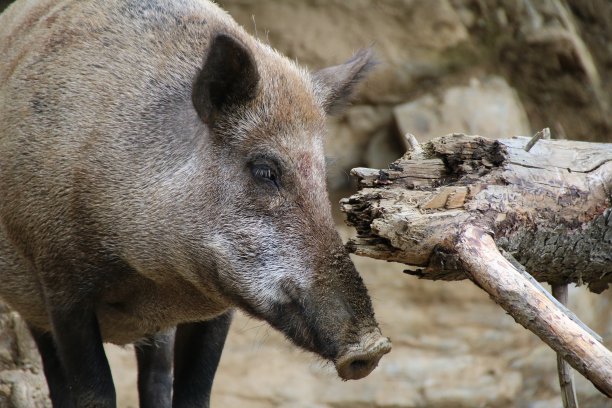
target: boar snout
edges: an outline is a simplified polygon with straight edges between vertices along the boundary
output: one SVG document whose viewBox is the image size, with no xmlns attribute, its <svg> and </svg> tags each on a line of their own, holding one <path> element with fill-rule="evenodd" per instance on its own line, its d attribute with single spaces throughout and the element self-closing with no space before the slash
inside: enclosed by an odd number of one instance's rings
<svg viewBox="0 0 612 408">
<path fill-rule="evenodd" d="M 344 380 L 349 380 L 360 379 L 366 376 L 376 368 L 382 356 L 390 352 L 392 347 L 389 339 L 382 336 L 378 329 L 374 329 L 361 337 L 359 342 L 348 348 L 341 357 L 336 360 L 335 364 L 338 375 Z"/>
<path fill-rule="evenodd" d="M 331 270 L 322 267 L 315 285 L 306 290 L 286 291 L 291 301 L 280 308 L 276 318 L 272 319 L 294 342 L 333 362 L 340 378 L 344 380 L 354 380 L 364 378 L 376 368 L 382 356 L 391 351 L 391 341 L 382 335 L 374 316 L 370 299 L 364 284 L 346 253 L 339 249 L 333 255 L 334 261 L 328 263 L 337 267 Z"/>
</svg>

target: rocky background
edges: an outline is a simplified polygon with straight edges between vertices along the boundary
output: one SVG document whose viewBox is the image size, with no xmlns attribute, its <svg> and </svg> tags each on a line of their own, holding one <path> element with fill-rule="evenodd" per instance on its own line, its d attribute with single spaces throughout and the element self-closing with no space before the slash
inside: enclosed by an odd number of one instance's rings
<svg viewBox="0 0 612 408">
<path fill-rule="evenodd" d="M 452 132 L 464 132 L 493 137 L 505 137 L 518 134 L 527 135 L 546 126 L 550 127 L 554 137 L 603 142 L 612 140 L 612 3 L 608 0 L 323 0 L 220 0 L 220 5 L 253 34 L 313 70 L 344 61 L 359 48 L 373 45 L 381 64 L 362 89 L 359 99 L 345 114 L 330 121 L 328 152 L 330 159 L 330 188 L 337 189 L 348 184 L 347 171 L 358 165 L 380 167 L 397 158 L 402 151 L 401 135 L 409 131 L 422 140 Z"/>
<path fill-rule="evenodd" d="M 455 131 L 494 137 L 529 135 L 548 125 L 554 137 L 612 143 L 612 2 L 605 0 L 219 0 L 220 4 L 253 34 L 313 70 L 345 61 L 358 48 L 373 45 L 380 61 L 379 67 L 363 87 L 357 101 L 341 116 L 330 119 L 327 151 L 329 158 L 329 184 L 335 208 L 340 197 L 350 194 L 350 169 L 358 166 L 385 167 L 405 150 L 402 135 L 409 131 L 422 141 Z M 554 352 L 517 324 L 470 282 L 428 282 L 403 274 L 401 265 L 361 258 L 354 259 L 369 288 L 382 329 L 393 341 L 395 347 L 371 376 L 356 382 L 341 382 L 332 367 L 299 350 L 266 325 L 237 313 L 214 386 L 213 407 L 409 408 L 504 407 L 561 408 Z M 0 407 L 44 406 L 44 383 L 40 381 L 40 364 L 18 316 L 6 309 L 0 309 L 0 332 L 15 334 L 0 337 Z M 593 295 L 582 287 L 570 289 L 570 307 L 612 346 L 611 294 Z M 108 346 L 121 407 L 137 407 L 136 376 L 132 349 Z M 580 407 L 610 407 L 612 403 L 577 374 Z M 345 238 L 353 234 L 337 213 L 338 226 Z M 25 382 L 35 385 L 27 389 L 19 385 Z"/>
</svg>

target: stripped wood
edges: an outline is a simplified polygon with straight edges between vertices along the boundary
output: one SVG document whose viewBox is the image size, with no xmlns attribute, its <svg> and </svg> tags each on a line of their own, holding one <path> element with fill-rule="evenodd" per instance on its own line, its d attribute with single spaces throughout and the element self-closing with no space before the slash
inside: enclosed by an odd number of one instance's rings
<svg viewBox="0 0 612 408">
<path fill-rule="evenodd" d="M 528 153 L 524 149 L 530 138 L 522 137 L 499 140 L 492 140 L 477 136 L 453 134 L 430 141 L 422 146 L 427 158 L 411 159 L 409 154 L 393 163 L 389 169 L 354 169 L 353 174 L 360 179 L 360 191 L 340 203 L 349 223 L 357 229 L 357 236 L 349 242 L 348 248 L 357 254 L 404 263 L 412 267 L 410 272 L 426 279 L 458 280 L 467 275 L 453 257 L 452 240 L 467 222 L 491 231 L 498 246 L 510 253 L 538 280 L 553 284 L 586 283 L 592 291 L 601 292 L 612 282 L 612 145 L 553 140 L 539 140 Z"/>
</svg>

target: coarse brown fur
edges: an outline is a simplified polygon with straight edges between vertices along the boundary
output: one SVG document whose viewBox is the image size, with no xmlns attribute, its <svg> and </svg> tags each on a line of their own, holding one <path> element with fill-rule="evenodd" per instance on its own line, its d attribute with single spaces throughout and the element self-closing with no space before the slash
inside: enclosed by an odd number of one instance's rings
<svg viewBox="0 0 612 408">
<path fill-rule="evenodd" d="M 369 298 L 333 227 L 325 185 L 323 146 L 325 114 L 343 103 L 372 63 L 370 51 L 361 52 L 345 65 L 312 74 L 249 35 L 215 4 L 195 0 L 23 1 L 8 8 L 0 18 L 0 164 L 0 294 L 31 326 L 44 332 L 53 329 L 49 316 L 73 305 L 93 304 L 103 340 L 124 345 L 181 323 L 211 319 L 237 306 L 283 330 L 297 344 L 334 360 L 366 332 L 377 331 Z M 212 41 L 224 37 L 254 63 L 253 78 L 243 80 L 254 92 L 234 92 L 236 98 L 217 108 L 193 98 L 206 67 Z M 277 167 L 277 186 L 252 175 L 258 162 Z"/>
</svg>

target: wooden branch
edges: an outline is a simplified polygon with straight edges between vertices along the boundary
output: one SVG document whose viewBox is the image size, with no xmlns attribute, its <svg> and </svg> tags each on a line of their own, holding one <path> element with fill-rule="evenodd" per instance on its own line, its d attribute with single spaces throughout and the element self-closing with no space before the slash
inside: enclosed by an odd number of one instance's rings
<svg viewBox="0 0 612 408">
<path fill-rule="evenodd" d="M 608 396 L 612 396 L 612 358 L 609 351 L 596 340 L 598 336 L 538 284 L 543 280 L 554 286 L 586 283 L 592 291 L 599 293 L 607 288 L 612 278 L 612 145 L 553 140 L 547 140 L 547 131 L 531 139 L 522 137 L 495 141 L 478 136 L 454 134 L 432 140 L 421 147 L 419 154 L 408 153 L 384 170 L 359 168 L 351 172 L 359 178 L 360 192 L 340 202 L 349 224 L 356 228 L 357 236 L 349 241 L 347 248 L 356 254 L 408 264 L 406 272 L 427 279 L 456 280 L 470 278 L 485 290 L 522 325 L 535 333 Z M 515 266 L 498 251 L 502 250 Z"/>
<path fill-rule="evenodd" d="M 422 148 L 420 144 L 414 135 L 410 133 L 406 133 L 404 137 L 406 143 L 409 148 L 410 155 L 411 159 L 420 159 L 424 158 L 424 153 Z"/>
<path fill-rule="evenodd" d="M 535 280 L 513 256 L 502 249 L 500 252 L 513 266 L 516 269 L 522 274 L 525 279 L 529 280 L 530 283 L 553 303 L 562 312 L 569 318 L 579 325 L 599 342 L 603 342 L 603 338 L 584 323 L 570 310 L 565 306 L 565 302 L 559 301 L 554 294 L 554 289 L 565 287 L 567 292 L 567 284 L 556 285 L 552 285 L 553 291 L 552 295 L 536 280 Z"/>
<path fill-rule="evenodd" d="M 357 254 L 411 265 L 407 272 L 426 279 L 456 280 L 465 278 L 466 274 L 453 255 L 453 239 L 468 222 L 490 232 L 498 246 L 514 256 L 536 280 L 553 284 L 586 283 L 592 291 L 600 293 L 612 282 L 612 145 L 560 140 L 539 140 L 528 153 L 524 150 L 530 138 L 521 137 L 501 140 L 492 140 L 477 136 L 454 134 L 432 140 L 421 146 L 425 157 L 412 158 L 410 153 L 390 165 L 388 170 L 356 168 L 351 173 L 359 178 L 360 192 L 340 201 L 349 223 L 357 229 L 357 236 L 349 242 L 348 249 Z"/>
<path fill-rule="evenodd" d="M 531 138 L 527 144 L 524 149 L 528 153 L 534 145 L 541 139 L 543 138 L 546 140 L 550 140 L 551 138 L 550 133 L 550 129 L 548 128 L 544 128 L 543 130 L 538 132 Z"/>
<path fill-rule="evenodd" d="M 557 352 L 557 364 L 559 379 L 561 394 L 564 408 L 579 408 L 576 393 L 572 368 L 564 359 L 563 355 Z M 562 285 L 553 285 L 552 290 L 553 296 L 562 304 L 567 304 L 568 298 L 568 287 L 567 283 Z"/>
<path fill-rule="evenodd" d="M 612 353 L 563 313 L 545 296 L 537 289 L 508 261 L 501 254 L 492 238 L 480 228 L 468 226 L 458 236 L 455 246 L 459 260 L 472 280 L 488 293 L 492 299 L 514 317 L 516 321 L 536 334 L 606 395 L 612 398 Z"/>
</svg>

